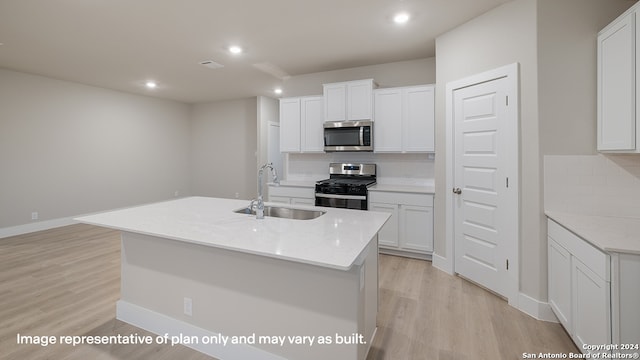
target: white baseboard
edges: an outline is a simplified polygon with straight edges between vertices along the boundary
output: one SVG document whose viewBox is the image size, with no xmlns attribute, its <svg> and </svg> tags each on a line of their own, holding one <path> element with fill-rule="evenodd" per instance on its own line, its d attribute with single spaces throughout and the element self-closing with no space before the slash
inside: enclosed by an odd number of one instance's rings
<svg viewBox="0 0 640 360">
<path fill-rule="evenodd" d="M 523 312 L 535 318 L 535 319 L 550 322 L 559 322 L 557 318 L 553 312 L 550 305 L 546 302 L 542 302 L 520 292 L 518 302 L 518 309 Z"/>
<path fill-rule="evenodd" d="M 70 225 L 78 223 L 73 220 L 73 217 L 67 217 L 69 218 L 64 218 L 42 221 L 35 222 L 27 224 L 3 228 L 0 228 L 0 239 L 13 236 L 21 235 L 29 233 L 51 229 Z"/>
<path fill-rule="evenodd" d="M 450 261 L 446 258 L 439 255 L 433 252 L 432 257 L 432 265 L 438 269 L 447 273 L 451 275 L 454 275 L 453 266 L 452 267 L 452 262 Z"/>
<path fill-rule="evenodd" d="M 218 337 L 219 333 L 207 330 L 130 303 L 125 301 L 119 300 L 117 303 L 117 319 L 151 332 L 157 335 L 162 336 L 168 335 L 169 339 L 173 336 L 194 336 L 200 339 Z M 286 360 L 285 358 L 258 348 L 248 345 L 241 345 L 203 344 L 201 340 L 198 344 L 183 344 L 183 345 L 205 354 L 219 359 L 230 360 Z M 121 334 L 124 336 L 129 334 Z"/>
</svg>

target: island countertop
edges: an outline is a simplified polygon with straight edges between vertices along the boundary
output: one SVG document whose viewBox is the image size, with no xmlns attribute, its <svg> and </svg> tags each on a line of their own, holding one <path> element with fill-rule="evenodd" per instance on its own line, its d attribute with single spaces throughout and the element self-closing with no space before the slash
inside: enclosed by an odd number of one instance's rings
<svg viewBox="0 0 640 360">
<path fill-rule="evenodd" d="M 180 199 L 112 211 L 75 218 L 78 222 L 201 245 L 214 247 L 342 270 L 349 270 L 390 216 L 388 213 L 320 207 L 294 206 L 298 208 L 315 209 L 327 212 L 323 215 L 313 220 L 297 220 L 264 216 L 263 220 L 257 220 L 254 215 L 240 214 L 232 211 L 248 206 L 249 201 L 241 200 L 201 197 L 188 197 Z"/>
</svg>

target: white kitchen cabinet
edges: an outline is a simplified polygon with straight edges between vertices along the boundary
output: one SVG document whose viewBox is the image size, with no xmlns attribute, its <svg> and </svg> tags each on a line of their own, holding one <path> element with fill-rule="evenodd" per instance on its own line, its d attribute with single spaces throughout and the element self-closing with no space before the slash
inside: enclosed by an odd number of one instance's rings
<svg viewBox="0 0 640 360">
<path fill-rule="evenodd" d="M 612 271 L 611 288 L 612 318 L 612 335 L 614 344 L 640 344 L 640 306 L 638 306 L 640 295 L 640 286 L 638 286 L 640 275 L 640 254 L 618 253 L 612 253 Z M 638 349 L 632 348 L 628 349 L 622 349 L 621 353 L 630 354 L 638 352 Z"/>
<path fill-rule="evenodd" d="M 610 256 L 569 231 L 552 220 L 548 220 L 548 250 L 549 301 L 552 309 L 576 344 L 581 351 L 584 344 L 612 344 Z"/>
<path fill-rule="evenodd" d="M 379 232 L 378 237 L 379 246 L 383 247 L 398 248 L 399 246 L 399 222 L 398 224 L 399 204 L 376 203 L 372 202 L 369 205 L 369 209 L 372 211 L 384 212 L 392 215 L 387 222 Z"/>
<path fill-rule="evenodd" d="M 379 233 L 379 242 L 380 252 L 426 259 L 430 259 L 433 251 L 433 195 L 421 193 L 412 193 L 385 191 L 369 191 L 369 210 L 391 213 L 391 217 Z"/>
<path fill-rule="evenodd" d="M 611 343 L 610 292 L 610 283 L 597 274 L 577 257 L 572 256 L 572 292 L 576 295 L 572 297 L 573 317 L 573 337 L 580 349 L 585 344 L 606 344 Z"/>
<path fill-rule="evenodd" d="M 280 100 L 280 152 L 324 152 L 323 134 L 323 129 L 322 125 L 324 120 L 323 109 L 324 101 L 322 96 L 311 96 L 307 97 L 285 98 Z"/>
<path fill-rule="evenodd" d="M 571 264 L 571 254 L 564 248 L 551 238 L 549 236 L 548 241 L 548 292 L 549 304 L 561 323 L 569 333 L 573 331 L 572 327 L 571 310 L 572 306 L 571 299 L 571 279 L 572 275 Z"/>
<path fill-rule="evenodd" d="M 375 122 L 374 137 L 374 151 L 379 153 L 386 152 L 431 152 L 435 151 L 434 132 L 435 104 L 434 100 L 435 89 L 433 85 L 380 89 L 374 90 L 374 118 Z"/>
<path fill-rule="evenodd" d="M 362 80 L 325 84 L 323 86 L 325 121 L 369 120 L 371 120 L 373 110 L 372 106 L 373 100 L 372 100 L 374 84 L 373 79 Z"/>
<path fill-rule="evenodd" d="M 374 152 L 403 152 L 402 139 L 403 135 L 402 118 L 402 92 L 400 88 L 391 88 L 389 89 L 378 89 L 374 91 L 374 119 L 375 123 L 374 134 Z"/>
<path fill-rule="evenodd" d="M 400 239 L 402 239 L 402 248 L 404 249 L 427 253 L 433 253 L 433 206 L 420 206 L 405 204 L 400 204 Z M 432 198 L 429 196 L 430 203 L 432 204 Z"/>
<path fill-rule="evenodd" d="M 280 152 L 301 152 L 300 142 L 301 116 L 301 102 L 300 98 L 284 98 L 280 100 L 280 111 L 279 115 L 280 121 Z"/>
<path fill-rule="evenodd" d="M 597 76 L 598 80 L 597 97 L 597 151 L 606 152 L 639 153 L 640 149 L 638 142 L 640 138 L 640 102 L 638 96 L 637 88 L 640 84 L 640 77 L 638 73 L 640 58 L 640 49 L 638 45 L 638 12 L 639 2 L 598 33 L 597 52 Z"/>
<path fill-rule="evenodd" d="M 269 185 L 269 202 L 297 205 L 309 205 L 313 206 L 315 203 L 315 190 L 313 186 L 299 186 Z"/>
</svg>

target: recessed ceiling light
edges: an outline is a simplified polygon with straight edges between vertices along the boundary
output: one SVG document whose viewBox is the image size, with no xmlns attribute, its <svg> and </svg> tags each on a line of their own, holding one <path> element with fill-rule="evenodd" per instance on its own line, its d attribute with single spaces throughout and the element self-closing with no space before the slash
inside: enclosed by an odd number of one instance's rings
<svg viewBox="0 0 640 360">
<path fill-rule="evenodd" d="M 243 51 L 241 47 L 237 46 L 233 45 L 235 46 L 231 46 L 227 49 L 233 54 L 239 54 Z"/>
<path fill-rule="evenodd" d="M 393 21 L 397 24 L 404 24 L 408 22 L 410 17 L 408 13 L 402 12 L 403 13 L 399 13 L 394 16 Z"/>
<path fill-rule="evenodd" d="M 157 83 L 153 81 L 147 81 L 145 84 L 145 86 L 149 89 L 153 89 L 157 87 Z"/>
<path fill-rule="evenodd" d="M 279 95 L 282 94 L 283 90 L 280 88 L 275 88 L 274 91 L 274 93 Z"/>
</svg>

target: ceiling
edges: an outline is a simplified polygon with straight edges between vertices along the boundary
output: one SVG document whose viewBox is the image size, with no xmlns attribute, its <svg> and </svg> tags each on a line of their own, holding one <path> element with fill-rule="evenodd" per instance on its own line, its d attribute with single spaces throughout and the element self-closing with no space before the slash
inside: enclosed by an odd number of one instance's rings
<svg viewBox="0 0 640 360">
<path fill-rule="evenodd" d="M 0 0 L 0 67 L 106 88 L 191 103 L 212 101 L 262 95 L 274 96 L 273 89 L 282 85 L 288 76 L 429 57 L 435 56 L 435 37 L 509 0 L 194 0 Z M 391 18 L 397 11 L 406 11 L 412 16 L 405 25 L 396 25 Z M 218 69 L 210 69 L 199 64 L 206 60 L 212 60 L 225 66 Z M 234 44 L 241 46 L 245 52 L 235 55 L 229 53 L 228 47 Z M 147 89 L 144 85 L 149 79 L 158 83 L 156 89 Z"/>
</svg>

